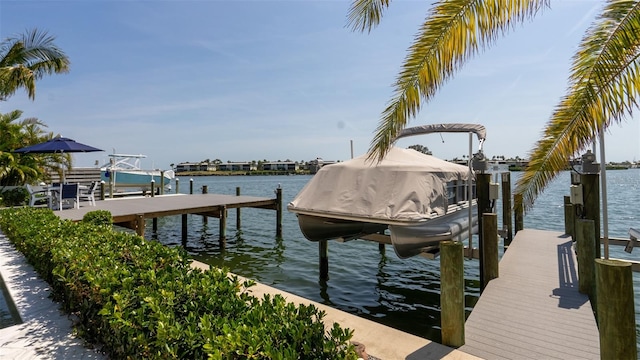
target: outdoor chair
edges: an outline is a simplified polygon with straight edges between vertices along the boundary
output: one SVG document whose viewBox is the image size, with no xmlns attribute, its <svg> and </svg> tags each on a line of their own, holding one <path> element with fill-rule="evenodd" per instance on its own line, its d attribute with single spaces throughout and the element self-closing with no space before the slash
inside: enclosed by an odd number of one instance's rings
<svg viewBox="0 0 640 360">
<path fill-rule="evenodd" d="M 81 189 L 80 188 L 78 197 L 80 201 L 89 201 L 90 205 L 92 206 L 96 206 L 95 199 L 95 192 L 99 186 L 99 182 L 96 181 L 91 184 L 89 188 L 85 189 Z"/>
<path fill-rule="evenodd" d="M 26 187 L 30 197 L 29 202 L 29 206 L 31 207 L 35 206 L 37 202 L 44 200 L 48 203 L 51 199 L 51 195 L 49 191 L 44 188 L 40 186 L 34 186 L 27 184 Z"/>
<path fill-rule="evenodd" d="M 59 186 L 55 187 L 51 187 L 52 192 L 53 196 L 52 203 L 53 203 L 52 208 L 56 208 L 60 210 L 65 207 L 65 203 L 70 202 L 73 208 L 79 208 L 79 186 L 76 182 L 75 184 L 62 184 L 62 192 L 61 197 L 59 191 Z"/>
</svg>

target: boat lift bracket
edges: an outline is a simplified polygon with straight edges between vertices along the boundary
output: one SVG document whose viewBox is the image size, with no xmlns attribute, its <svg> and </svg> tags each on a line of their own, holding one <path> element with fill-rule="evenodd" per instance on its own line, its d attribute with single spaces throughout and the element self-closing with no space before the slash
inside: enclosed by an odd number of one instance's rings
<svg viewBox="0 0 640 360">
<path fill-rule="evenodd" d="M 630 228 L 629 232 L 630 238 L 630 240 L 625 247 L 625 252 L 630 253 L 631 253 L 634 247 L 638 246 L 638 240 L 640 237 L 640 230 L 634 229 L 635 228 Z"/>
</svg>

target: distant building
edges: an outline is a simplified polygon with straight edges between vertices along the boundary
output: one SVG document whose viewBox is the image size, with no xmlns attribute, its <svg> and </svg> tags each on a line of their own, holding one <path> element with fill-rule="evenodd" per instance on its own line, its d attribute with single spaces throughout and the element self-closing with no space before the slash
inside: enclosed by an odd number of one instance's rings
<svg viewBox="0 0 640 360">
<path fill-rule="evenodd" d="M 184 162 L 176 165 L 176 172 L 200 171 L 216 171 L 216 165 L 212 163 L 202 162 Z"/>
<path fill-rule="evenodd" d="M 226 163 L 222 163 L 217 165 L 218 172 L 219 171 L 252 171 L 257 170 L 257 166 L 256 165 L 249 162 L 230 162 Z"/>
<path fill-rule="evenodd" d="M 317 173 L 323 166 L 337 163 L 339 161 L 334 161 L 330 160 L 328 161 L 321 158 L 317 158 L 314 160 L 309 161 L 308 165 L 310 173 L 313 174 Z"/>
<path fill-rule="evenodd" d="M 295 162 L 291 161 L 282 161 L 280 162 L 266 162 L 262 163 L 262 166 L 263 170 L 278 171 L 295 171 L 299 170 L 299 164 Z"/>
</svg>

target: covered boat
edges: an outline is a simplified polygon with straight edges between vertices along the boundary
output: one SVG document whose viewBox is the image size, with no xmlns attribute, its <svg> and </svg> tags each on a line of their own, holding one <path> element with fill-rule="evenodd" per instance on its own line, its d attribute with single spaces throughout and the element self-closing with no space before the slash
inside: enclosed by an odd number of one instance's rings
<svg viewBox="0 0 640 360">
<path fill-rule="evenodd" d="M 368 160 L 366 155 L 347 161 L 323 167 L 308 183 L 288 206 L 288 210 L 297 214 L 301 230 L 305 237 L 311 241 L 360 238 L 369 234 L 383 233 L 388 229 L 396 253 L 402 258 L 416 255 L 440 241 L 464 236 L 464 232 L 469 228 L 469 206 L 475 207 L 475 201 L 469 203 L 465 189 L 471 174 L 468 167 L 452 163 L 409 149 L 393 147 L 379 164 Z M 472 216 L 472 228 L 477 222 L 477 216 Z"/>
<path fill-rule="evenodd" d="M 487 135 L 484 126 L 476 124 L 449 123 L 445 124 L 432 124 L 403 129 L 396 138 L 440 132 L 469 133 L 469 167 L 448 162 L 410 149 L 391 147 L 383 160 L 379 162 L 369 160 L 367 155 L 343 162 L 323 167 L 306 185 L 288 206 L 288 210 L 297 214 L 300 228 L 304 236 L 311 241 L 344 240 L 363 238 L 392 244 L 397 255 L 404 258 L 426 253 L 438 248 L 439 242 L 443 240 L 462 240 L 477 232 L 478 217 L 473 182 L 473 162 L 480 164 L 484 161 L 482 147 Z M 472 151 L 473 133 L 479 138 L 479 151 L 474 155 Z"/>
</svg>

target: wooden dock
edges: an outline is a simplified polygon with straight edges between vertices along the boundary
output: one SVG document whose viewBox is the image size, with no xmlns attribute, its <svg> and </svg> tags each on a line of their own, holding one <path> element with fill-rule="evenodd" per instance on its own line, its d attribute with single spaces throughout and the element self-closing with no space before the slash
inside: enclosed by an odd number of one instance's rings
<svg viewBox="0 0 640 360">
<path fill-rule="evenodd" d="M 588 296 L 578 293 L 577 263 L 570 237 L 557 232 L 525 229 L 518 232 L 499 264 L 499 278 L 491 280 L 480 297 L 466 322 L 466 343 L 458 350 L 487 359 L 600 359 L 599 333 Z"/>
<path fill-rule="evenodd" d="M 219 218 L 223 227 L 226 217 L 226 210 L 230 209 L 251 208 L 267 209 L 281 211 L 281 200 L 249 196 L 239 196 L 216 194 L 200 194 L 189 195 L 175 194 L 150 197 L 121 198 L 96 201 L 96 206 L 83 206 L 78 209 L 68 209 L 54 212 L 61 218 L 79 222 L 88 211 L 105 210 L 111 212 L 113 223 L 136 230 L 140 235 L 144 235 L 144 220 L 173 215 L 183 215 L 183 232 L 186 232 L 186 214 L 195 214 Z M 279 214 L 276 221 L 277 232 L 280 227 L 281 217 Z M 221 235 L 225 229 L 221 227 Z"/>
</svg>

